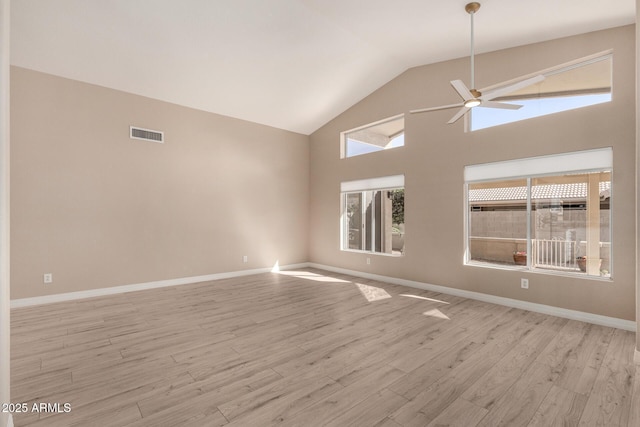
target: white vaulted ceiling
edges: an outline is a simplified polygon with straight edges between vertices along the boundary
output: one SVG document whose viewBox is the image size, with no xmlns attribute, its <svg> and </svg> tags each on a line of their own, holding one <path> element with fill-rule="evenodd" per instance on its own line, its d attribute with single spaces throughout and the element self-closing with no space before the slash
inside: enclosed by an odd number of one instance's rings
<svg viewBox="0 0 640 427">
<path fill-rule="evenodd" d="M 405 70 L 414 66 L 467 56 L 469 47 L 469 17 L 463 10 L 467 1 L 429 0 L 200 0 L 13 0 L 11 7 L 11 63 L 15 65 L 296 132 L 309 134 L 346 109 Z M 628 24 L 635 22 L 635 0 L 539 0 L 535 2 L 516 0 L 485 0 L 476 18 L 476 49 L 479 53 Z"/>
</svg>

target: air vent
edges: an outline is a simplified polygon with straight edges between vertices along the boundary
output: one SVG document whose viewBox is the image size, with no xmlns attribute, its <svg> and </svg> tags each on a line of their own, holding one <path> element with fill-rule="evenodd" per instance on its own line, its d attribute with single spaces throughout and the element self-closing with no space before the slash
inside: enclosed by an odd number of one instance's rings
<svg viewBox="0 0 640 427">
<path fill-rule="evenodd" d="M 130 139 L 136 139 L 155 142 L 160 143 L 164 143 L 164 136 L 163 132 L 135 127 L 130 125 Z"/>
</svg>

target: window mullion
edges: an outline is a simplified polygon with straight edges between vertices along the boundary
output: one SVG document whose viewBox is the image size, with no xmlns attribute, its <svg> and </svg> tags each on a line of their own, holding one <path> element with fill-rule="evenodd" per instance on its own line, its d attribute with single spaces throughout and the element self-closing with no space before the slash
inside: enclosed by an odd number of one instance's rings
<svg viewBox="0 0 640 427">
<path fill-rule="evenodd" d="M 376 191 L 372 191 L 371 194 L 371 227 L 370 225 L 371 231 L 371 251 L 376 253 L 376 208 L 377 210 L 376 201 Z"/>
<path fill-rule="evenodd" d="M 367 192 L 364 190 L 361 194 L 361 246 L 361 250 L 366 250 L 366 229 L 367 225 L 366 220 L 366 196 Z"/>
<path fill-rule="evenodd" d="M 531 219 L 532 215 L 531 190 L 531 178 L 527 178 L 527 192 L 526 190 L 527 198 L 527 213 L 526 218 L 527 222 L 526 249 L 526 253 L 529 255 L 526 257 L 527 261 L 527 269 L 531 269 L 533 264 L 532 261 L 534 255 L 532 249 L 533 249 L 531 231 L 532 220 Z"/>
</svg>

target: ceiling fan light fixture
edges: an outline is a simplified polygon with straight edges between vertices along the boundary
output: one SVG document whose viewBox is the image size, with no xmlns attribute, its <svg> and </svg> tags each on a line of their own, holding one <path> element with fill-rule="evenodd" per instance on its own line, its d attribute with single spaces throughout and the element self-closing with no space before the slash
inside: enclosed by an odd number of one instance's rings
<svg viewBox="0 0 640 427">
<path fill-rule="evenodd" d="M 480 3 L 476 2 L 470 2 L 465 7 L 465 11 L 470 15 L 471 31 L 470 55 L 471 75 L 471 89 L 461 80 L 454 80 L 450 81 L 451 85 L 463 101 L 457 104 L 446 105 L 438 107 L 425 108 L 416 110 L 411 110 L 410 113 L 418 113 L 448 109 L 453 108 L 459 108 L 459 111 L 446 123 L 451 124 L 466 115 L 472 108 L 479 107 L 508 110 L 516 110 L 522 107 L 522 105 L 511 104 L 498 101 L 493 101 L 504 95 L 543 81 L 545 77 L 540 75 L 513 83 L 508 83 L 502 86 L 497 85 L 483 94 L 482 92 L 474 88 L 475 84 L 474 39 L 474 15 L 480 8 Z"/>
<path fill-rule="evenodd" d="M 481 104 L 481 100 L 476 98 L 472 98 L 464 102 L 464 106 L 468 108 L 471 108 L 479 106 Z"/>
</svg>

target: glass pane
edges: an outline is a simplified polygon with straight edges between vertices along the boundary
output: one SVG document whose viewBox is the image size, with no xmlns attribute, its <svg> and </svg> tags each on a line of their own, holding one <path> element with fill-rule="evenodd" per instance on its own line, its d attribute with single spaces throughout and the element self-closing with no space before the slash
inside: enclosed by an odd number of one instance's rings
<svg viewBox="0 0 640 427">
<path fill-rule="evenodd" d="M 348 193 L 344 195 L 345 210 L 344 221 L 344 249 L 362 250 L 377 253 L 383 253 L 391 255 L 402 255 L 404 248 L 404 189 L 394 189 L 390 190 L 378 190 Z"/>
<path fill-rule="evenodd" d="M 526 247 L 527 229 L 527 182 L 523 179 L 492 182 L 469 184 L 468 196 L 469 206 L 469 241 L 470 259 L 472 260 L 504 265 L 527 265 Z"/>
<path fill-rule="evenodd" d="M 345 224 L 347 248 L 359 250 L 363 249 L 362 244 L 362 193 L 358 192 L 359 193 L 347 193 L 345 196 L 345 205 L 346 213 L 345 218 L 346 224 Z"/>
<path fill-rule="evenodd" d="M 368 251 L 373 251 L 373 246 L 375 243 L 375 235 L 373 231 L 373 228 L 376 215 L 375 214 L 375 200 L 374 195 L 376 192 L 372 191 L 364 192 L 364 202 L 365 208 L 364 225 L 365 245 L 364 249 Z"/>
<path fill-rule="evenodd" d="M 576 174 L 546 177 L 532 179 L 532 266 L 536 268 L 561 271 L 570 271 L 595 276 L 609 276 L 610 264 L 610 229 L 609 225 L 610 209 L 610 172 L 605 172 L 584 174 Z"/>
<path fill-rule="evenodd" d="M 395 189 L 390 192 L 392 215 L 391 225 L 392 253 L 395 255 L 400 255 L 404 253 L 405 235 L 404 201 L 405 189 Z"/>
<path fill-rule="evenodd" d="M 351 157 L 355 156 L 383 150 L 385 148 L 378 146 L 374 145 L 365 143 L 351 138 L 346 138 L 346 157 Z"/>
<path fill-rule="evenodd" d="M 471 130 L 476 130 L 527 119 L 574 109 L 611 101 L 612 71 L 612 58 L 609 54 L 589 61 L 545 73 L 545 80 L 494 100 L 523 106 L 517 110 L 485 108 L 474 108 L 471 117 Z"/>
<path fill-rule="evenodd" d="M 352 131 L 344 133 L 345 152 L 345 157 L 351 157 L 394 148 L 404 146 L 404 117 L 400 117 L 380 123 L 365 127 Z"/>
</svg>

